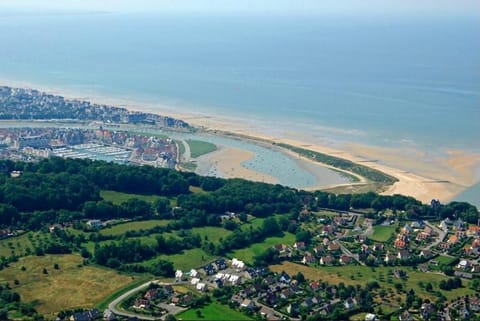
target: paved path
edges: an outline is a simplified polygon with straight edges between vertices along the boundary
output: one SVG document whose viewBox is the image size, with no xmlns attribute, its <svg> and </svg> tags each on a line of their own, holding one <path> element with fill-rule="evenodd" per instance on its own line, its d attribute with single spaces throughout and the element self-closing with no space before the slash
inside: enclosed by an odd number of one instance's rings
<svg viewBox="0 0 480 321">
<path fill-rule="evenodd" d="M 181 140 L 181 142 L 184 146 L 185 147 L 185 151 L 183 155 L 182 156 L 184 162 L 189 162 L 191 158 L 191 151 L 190 146 L 186 140 Z"/>
<path fill-rule="evenodd" d="M 118 316 L 131 317 L 136 317 L 141 320 L 150 320 L 148 321 L 156 320 L 160 320 L 160 318 L 138 314 L 121 310 L 120 310 L 116 307 L 124 300 L 135 293 L 145 289 L 154 281 L 150 281 L 148 282 L 143 284 L 131 290 L 130 290 L 118 297 L 110 303 L 108 307 L 114 314 Z"/>
<path fill-rule="evenodd" d="M 151 283 L 155 283 L 161 285 L 177 285 L 185 282 L 169 283 L 163 283 L 156 281 L 149 281 L 133 289 L 128 291 L 117 298 L 110 303 L 108 307 L 113 313 L 119 316 L 130 317 L 136 317 L 140 320 L 154 321 L 155 320 L 162 320 L 167 316 L 157 317 L 149 316 L 125 311 L 118 308 L 117 306 L 124 300 L 135 293 L 146 289 Z M 177 314 L 187 309 L 185 308 L 164 304 L 163 303 L 158 306 L 168 311 L 169 314 Z"/>
<path fill-rule="evenodd" d="M 436 226 L 431 224 L 427 221 L 425 221 L 425 225 L 426 225 L 429 227 L 439 235 L 437 240 L 424 248 L 425 250 L 429 250 L 431 248 L 436 246 L 442 242 L 446 236 L 447 232 L 446 232 L 442 230 Z"/>
<path fill-rule="evenodd" d="M 302 320 L 299 318 L 295 318 L 277 311 L 259 302 L 257 298 L 253 299 L 253 300 L 256 306 L 263 308 L 268 311 L 273 315 L 278 315 L 287 320 L 293 320 L 297 321 L 298 320 Z M 272 316 L 270 315 L 269 315 L 270 317 Z"/>
</svg>

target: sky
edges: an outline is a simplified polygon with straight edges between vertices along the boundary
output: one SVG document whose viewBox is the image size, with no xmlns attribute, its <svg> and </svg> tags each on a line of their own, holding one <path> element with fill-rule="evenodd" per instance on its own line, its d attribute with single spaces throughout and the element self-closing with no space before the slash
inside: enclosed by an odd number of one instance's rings
<svg viewBox="0 0 480 321">
<path fill-rule="evenodd" d="M 215 13 L 276 14 L 350 14 L 357 15 L 366 14 L 381 15 L 385 14 L 408 15 L 480 15 L 480 0 L 0 0 L 0 14 L 12 12 L 83 12 L 96 11 L 119 12 L 153 12 L 157 11 L 174 12 Z"/>
</svg>

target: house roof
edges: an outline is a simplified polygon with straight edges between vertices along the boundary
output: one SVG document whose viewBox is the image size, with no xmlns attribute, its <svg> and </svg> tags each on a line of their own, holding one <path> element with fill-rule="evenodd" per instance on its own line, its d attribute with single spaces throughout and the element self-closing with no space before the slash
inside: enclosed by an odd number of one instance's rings
<svg viewBox="0 0 480 321">
<path fill-rule="evenodd" d="M 454 244 L 458 242 L 458 237 L 455 235 L 451 235 L 448 240 L 448 243 Z"/>
</svg>

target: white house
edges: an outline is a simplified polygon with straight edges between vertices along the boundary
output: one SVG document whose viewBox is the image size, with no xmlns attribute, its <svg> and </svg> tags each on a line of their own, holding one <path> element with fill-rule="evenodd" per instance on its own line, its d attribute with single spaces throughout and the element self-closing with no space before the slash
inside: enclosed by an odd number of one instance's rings
<svg viewBox="0 0 480 321">
<path fill-rule="evenodd" d="M 192 278 L 190 282 L 192 285 L 195 285 L 199 283 L 200 281 L 200 279 L 198 278 Z"/>
<path fill-rule="evenodd" d="M 371 313 L 367 313 L 365 316 L 365 321 L 375 321 L 377 320 L 376 315 Z"/>
<path fill-rule="evenodd" d="M 470 264 L 468 260 L 462 260 L 458 263 L 457 268 L 465 270 L 470 267 Z"/>
<path fill-rule="evenodd" d="M 184 273 L 180 270 L 177 270 L 175 274 L 175 278 L 177 282 L 182 280 L 183 278 Z"/>
<path fill-rule="evenodd" d="M 198 291 L 202 291 L 202 292 L 206 290 L 207 288 L 205 283 L 200 283 L 200 282 L 196 284 L 196 288 Z"/>
<path fill-rule="evenodd" d="M 245 268 L 245 264 L 244 262 L 239 260 L 235 258 L 233 258 L 232 261 L 232 266 L 237 269 L 239 270 L 243 270 Z"/>
<path fill-rule="evenodd" d="M 190 274 L 190 275 L 192 278 L 196 278 L 198 275 L 198 273 L 195 269 L 191 269 Z"/>
</svg>

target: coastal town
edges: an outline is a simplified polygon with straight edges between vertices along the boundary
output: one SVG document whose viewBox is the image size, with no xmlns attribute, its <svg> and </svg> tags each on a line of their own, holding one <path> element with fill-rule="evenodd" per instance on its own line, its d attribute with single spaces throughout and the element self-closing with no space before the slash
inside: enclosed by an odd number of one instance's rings
<svg viewBox="0 0 480 321">
<path fill-rule="evenodd" d="M 143 125 L 158 129 L 167 128 L 179 130 L 188 130 L 189 126 L 183 121 L 148 113 L 132 112 L 122 108 L 93 104 L 87 101 L 65 99 L 64 97 L 47 94 L 34 90 L 5 87 L 0 87 L 0 120 L 8 121 L 8 125 L 0 129 L 0 158 L 13 160 L 32 161 L 36 159 L 52 157 L 85 158 L 117 162 L 126 164 L 149 165 L 157 167 L 174 168 L 177 162 L 178 152 L 175 142 L 165 136 L 154 136 L 126 130 L 120 130 L 119 125 Z M 41 120 L 47 123 L 37 127 L 32 127 L 32 122 Z M 55 121 L 63 124 L 55 126 Z M 24 125 L 24 121 L 31 122 Z"/>
<path fill-rule="evenodd" d="M 42 244 L 14 221 L 0 230 L 1 270 L 25 257 L 64 254 L 71 254 L 84 261 L 77 268 L 99 264 L 137 278 L 137 273 L 150 273 L 148 278 L 99 305 L 55 311 L 56 320 L 88 321 L 99 320 L 208 320 L 210 307 L 224 308 L 233 320 L 424 320 L 477 320 L 480 312 L 480 226 L 478 209 L 465 203 L 442 204 L 434 198 L 428 206 L 405 195 L 381 196 L 371 192 L 361 194 L 341 195 L 320 192 L 303 196 L 297 205 L 281 200 L 301 191 L 286 188 L 277 198 L 270 198 L 267 204 L 247 201 L 240 214 L 229 208 L 243 203 L 236 198 L 245 191 L 232 188 L 230 197 L 220 198 L 224 207 L 211 210 L 211 193 L 225 184 L 212 177 L 202 178 L 171 171 L 170 180 L 162 180 L 161 176 L 142 176 L 167 193 L 161 197 L 144 189 L 137 195 L 138 187 L 130 184 L 137 166 L 125 166 L 126 174 L 115 173 L 116 178 L 91 201 L 71 208 L 72 212 L 56 218 L 52 211 L 40 212 L 39 217 L 52 217 L 47 223 L 40 218 L 32 223 L 39 231 L 36 237 L 45 239 Z M 23 162 L 26 172 L 33 163 L 77 159 L 103 160 L 102 165 L 147 165 L 143 169 L 158 168 L 179 169 L 182 150 L 190 146 L 184 141 L 176 141 L 163 134 L 150 134 L 142 129 L 189 131 L 191 126 L 180 120 L 46 94 L 35 90 L 0 87 L 0 123 L 0 159 Z M 101 249 L 120 245 L 133 246 L 146 250 L 152 262 L 136 253 L 122 262 L 115 257 L 101 261 L 97 256 Z M 23 170 L 12 170 L 6 162 L 0 170 L 8 179 L 21 181 L 25 176 Z M 124 183 L 128 190 L 114 191 L 116 181 Z M 26 237 L 31 247 L 23 248 L 17 240 Z M 156 259 L 152 253 L 161 256 L 159 270 L 155 270 Z M 258 237 L 259 249 L 250 244 L 252 237 Z M 207 146 L 202 144 L 205 153 L 215 150 L 215 146 Z M 193 158 L 201 153 L 192 149 L 187 152 Z M 47 173 L 53 169 L 46 165 L 39 170 Z M 75 248 L 82 255 L 74 254 L 65 244 Z M 16 201 L 15 193 L 4 194 Z M 165 273 L 164 266 L 169 266 L 172 273 Z M 152 279 L 159 272 L 166 277 Z M 18 279 L 13 288 L 24 285 Z M 187 210 L 182 207 L 182 201 L 191 207 Z M 378 172 L 370 172 L 371 177 L 380 176 Z M 3 206 L 0 215 L 11 208 Z M 198 251 L 191 259 L 189 251 Z M 189 204 L 186 194 L 194 199 Z M 271 202 L 281 202 L 275 208 Z M 9 279 L 5 286 L 12 287 Z"/>
<path fill-rule="evenodd" d="M 49 94 L 33 89 L 15 88 L 4 86 L 0 86 L 0 104 L 2 108 L 0 111 L 0 120 L 47 120 L 51 121 L 60 120 L 69 120 L 73 122 L 82 122 L 99 121 L 103 123 L 144 124 L 154 125 L 160 128 L 166 127 L 175 128 L 189 128 L 188 124 L 181 120 L 149 113 L 131 111 L 124 108 L 95 104 L 85 100 L 71 99 L 67 99 L 62 96 Z"/>
<path fill-rule="evenodd" d="M 175 142 L 167 137 L 150 136 L 145 134 L 138 134 L 125 131 L 103 129 L 100 125 L 100 129 L 68 128 L 28 128 L 0 128 L 0 158 L 5 159 L 27 161 L 34 161 L 38 159 L 51 157 L 74 158 L 79 158 L 109 161 L 124 164 L 149 165 L 156 167 L 169 168 L 174 168 L 177 162 L 177 147 Z"/>
</svg>

